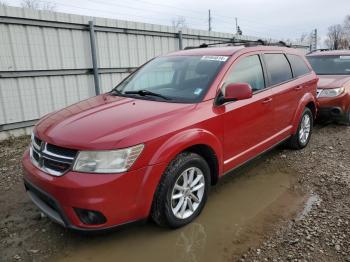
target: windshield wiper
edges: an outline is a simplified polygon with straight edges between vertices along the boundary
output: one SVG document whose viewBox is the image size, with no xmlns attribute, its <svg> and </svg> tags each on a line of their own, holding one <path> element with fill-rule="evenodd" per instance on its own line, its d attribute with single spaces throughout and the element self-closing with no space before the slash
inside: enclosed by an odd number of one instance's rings
<svg viewBox="0 0 350 262">
<path fill-rule="evenodd" d="M 110 91 L 108 92 L 111 94 L 123 95 L 122 94 L 122 92 L 115 88 L 114 88 Z"/>
<path fill-rule="evenodd" d="M 171 98 L 164 96 L 160 94 L 156 93 L 146 90 L 139 90 L 137 91 L 127 91 L 123 93 L 128 94 L 136 94 L 142 96 L 154 96 L 159 97 L 165 100 L 171 100 Z"/>
</svg>

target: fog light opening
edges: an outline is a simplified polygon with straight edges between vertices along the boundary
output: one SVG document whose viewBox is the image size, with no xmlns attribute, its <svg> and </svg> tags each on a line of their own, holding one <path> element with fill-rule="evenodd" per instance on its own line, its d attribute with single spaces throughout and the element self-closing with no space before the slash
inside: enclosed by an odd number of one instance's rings
<svg viewBox="0 0 350 262">
<path fill-rule="evenodd" d="M 335 116 L 339 116 L 341 114 L 341 110 L 338 108 L 332 108 L 331 110 L 331 114 Z"/>
<path fill-rule="evenodd" d="M 74 209 L 82 223 L 89 225 L 98 225 L 106 223 L 107 220 L 103 214 L 97 211 L 90 210 L 77 208 L 74 208 Z"/>
</svg>

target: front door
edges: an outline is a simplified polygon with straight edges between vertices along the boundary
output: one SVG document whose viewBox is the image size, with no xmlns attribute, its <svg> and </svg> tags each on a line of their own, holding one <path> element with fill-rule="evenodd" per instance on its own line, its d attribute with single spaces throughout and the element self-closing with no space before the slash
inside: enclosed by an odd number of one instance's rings
<svg viewBox="0 0 350 262">
<path fill-rule="evenodd" d="M 273 108 L 274 101 L 271 96 L 271 90 L 265 89 L 266 87 L 261 58 L 257 53 L 252 55 L 246 55 L 241 57 L 233 64 L 231 69 L 225 78 L 223 88 L 229 83 L 249 83 L 253 90 L 253 97 L 249 99 L 234 102 L 230 102 L 223 105 L 224 109 L 223 123 L 224 127 L 224 171 L 227 171 L 248 160 L 265 150 L 269 139 L 274 133 Z"/>
</svg>

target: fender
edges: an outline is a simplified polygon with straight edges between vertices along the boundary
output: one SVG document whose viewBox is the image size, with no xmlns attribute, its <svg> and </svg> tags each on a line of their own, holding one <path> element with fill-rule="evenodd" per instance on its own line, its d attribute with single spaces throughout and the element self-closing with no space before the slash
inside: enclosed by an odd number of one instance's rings
<svg viewBox="0 0 350 262">
<path fill-rule="evenodd" d="M 219 174 L 222 174 L 223 152 L 222 145 L 220 141 L 217 136 L 206 130 L 197 128 L 195 129 L 190 129 L 176 134 L 163 143 L 163 145 L 156 151 L 151 159 L 149 164 L 151 165 L 164 162 L 168 163 L 177 156 L 176 155 L 188 148 L 195 145 L 202 144 L 210 147 L 215 153 L 217 157 L 219 169 Z"/>
<path fill-rule="evenodd" d="M 345 103 L 346 104 L 347 102 L 347 108 L 346 105 L 344 106 L 346 107 L 345 112 L 348 112 L 346 113 L 350 114 L 350 80 L 346 83 L 345 87 L 345 91 L 347 94 L 347 99 Z"/>
<path fill-rule="evenodd" d="M 304 95 L 299 102 L 298 106 L 293 118 L 292 125 L 293 125 L 292 134 L 295 134 L 297 131 L 299 125 L 299 121 L 304 109 L 308 103 L 312 102 L 314 105 L 316 110 L 317 110 L 317 106 L 315 97 L 310 93 L 305 93 Z M 317 115 L 313 116 L 316 117 L 316 116 Z"/>
</svg>

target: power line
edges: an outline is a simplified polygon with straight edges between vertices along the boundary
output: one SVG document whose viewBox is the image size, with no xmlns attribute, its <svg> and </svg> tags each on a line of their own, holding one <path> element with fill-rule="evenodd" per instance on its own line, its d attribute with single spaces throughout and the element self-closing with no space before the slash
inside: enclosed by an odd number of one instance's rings
<svg viewBox="0 0 350 262">
<path fill-rule="evenodd" d="M 103 9 L 91 8 L 84 7 L 70 4 L 56 2 L 54 1 L 49 1 L 39 0 L 40 2 L 54 4 L 61 6 L 73 8 L 82 10 L 86 10 L 90 11 L 97 12 L 114 15 L 129 16 L 130 18 L 130 14 L 126 14 L 124 13 L 106 10 Z M 134 21 L 135 20 L 134 17 L 136 17 L 149 20 L 151 19 L 153 20 L 152 18 L 138 15 L 132 14 L 132 19 L 129 19 Z M 156 18 L 159 20 L 170 22 L 168 19 L 162 18 Z M 127 18 L 126 20 L 128 20 Z"/>
<path fill-rule="evenodd" d="M 153 18 L 140 15 L 136 15 L 132 14 L 130 19 L 130 14 L 126 14 L 121 12 L 117 12 L 103 9 L 83 7 L 54 1 L 55 2 L 50 1 L 38 0 L 41 2 L 55 4 L 59 6 L 64 6 L 82 10 L 87 10 L 89 11 L 115 15 L 126 17 L 129 17 L 126 20 L 135 20 L 135 17 L 141 18 L 143 20 L 151 20 L 153 24 L 154 22 Z M 241 27 L 249 31 L 254 32 L 265 35 L 269 35 L 273 32 L 280 34 L 282 30 L 277 28 L 273 29 L 267 27 L 260 23 L 249 23 L 255 25 L 253 26 L 247 25 L 246 19 L 240 19 L 243 23 L 241 21 Z M 136 7 L 132 7 L 124 4 L 114 3 L 109 2 L 100 0 L 86 0 L 95 4 L 103 4 L 111 6 L 121 7 L 127 9 L 133 10 L 137 10 L 151 12 L 160 14 L 164 14 L 168 12 L 166 12 L 153 9 L 152 10 L 144 8 Z M 221 24 L 225 24 L 230 25 L 230 29 L 226 31 L 233 33 L 233 29 L 232 27 L 234 23 L 233 17 L 221 16 L 215 19 L 221 22 L 219 28 L 225 28 Z M 190 16 L 183 16 L 187 19 L 198 21 L 198 23 L 191 23 L 191 27 L 195 26 L 203 30 L 204 28 L 204 13 L 202 18 Z M 166 18 L 157 17 L 157 20 L 162 21 L 167 21 L 168 26 L 171 21 Z M 210 22 L 209 29 L 212 30 L 212 16 L 210 13 Z M 172 5 L 158 4 L 153 4 L 160 6 L 170 6 Z M 259 27 L 263 29 L 264 33 L 255 29 L 259 28 Z M 150 3 L 145 1 L 141 0 L 135 0 L 141 2 Z M 196 11 L 192 11 L 195 13 L 201 13 Z M 224 19 L 223 17 L 227 17 L 229 19 Z M 176 9 L 183 9 L 181 8 L 177 8 L 173 7 Z M 286 31 L 284 27 L 283 32 Z M 172 15 L 174 13 L 168 13 Z M 193 10 L 186 10 L 189 11 Z M 237 33 L 237 26 L 236 31 Z"/>
<path fill-rule="evenodd" d="M 86 0 L 88 1 L 97 4 L 105 4 L 113 6 L 118 6 L 134 10 L 138 10 L 157 13 L 162 14 L 169 13 L 167 14 L 173 15 L 173 12 L 170 13 L 162 11 L 158 11 L 154 9 L 154 6 L 165 6 L 170 7 L 174 9 L 183 10 L 190 12 L 201 14 L 203 15 L 203 13 L 197 11 L 189 10 L 191 9 L 186 9 L 175 7 L 171 5 L 160 4 L 156 3 L 152 4 L 152 9 L 148 9 L 130 6 L 123 4 L 113 2 L 113 3 L 101 0 Z M 231 21 L 232 17 L 222 16 L 220 14 L 220 18 L 217 18 L 217 20 L 224 22 L 222 23 L 233 24 L 227 20 L 222 18 L 222 17 L 226 17 L 230 19 Z M 201 16 L 201 18 L 186 15 L 185 17 L 188 19 L 191 19 L 203 22 L 204 20 Z M 266 29 L 266 26 L 265 26 L 259 22 L 254 22 L 254 26 L 257 27 L 255 26 L 265 27 Z M 151 4 L 151 3 L 141 0 L 136 0 L 136 1 L 144 3 Z M 242 19 L 240 20 L 246 21 L 245 23 L 252 24 L 252 22 L 247 22 L 248 21 L 250 21 L 246 19 Z M 286 27 L 282 27 L 284 28 L 278 29 L 279 30 L 284 32 Z M 211 30 L 212 28 L 212 16 L 210 16 L 211 18 L 210 25 L 211 23 Z M 269 27 L 269 31 L 273 31 L 270 29 Z M 272 30 L 277 31 L 277 29 Z M 275 27 L 279 27 L 277 26 L 275 25 Z"/>
<path fill-rule="evenodd" d="M 172 5 L 161 3 L 152 3 L 147 1 L 141 0 L 133 0 L 135 1 L 147 4 L 152 6 L 153 9 L 155 7 L 153 6 L 158 6 L 169 7 L 173 9 L 182 10 L 186 12 L 189 12 L 198 14 L 202 15 L 205 13 L 203 9 L 203 11 L 194 10 L 186 8 L 182 8 L 174 5 Z M 240 18 L 241 21 L 245 21 L 245 23 L 254 24 L 254 26 L 260 26 L 267 27 L 272 28 L 270 27 L 277 28 L 281 28 L 278 30 L 284 31 L 286 27 L 282 25 L 278 25 L 274 24 L 274 25 L 263 23 L 261 23 L 261 21 L 252 20 L 243 18 Z M 224 21 L 223 20 L 222 18 L 226 18 L 230 20 L 234 18 L 231 18 L 233 17 L 220 15 L 220 17 L 215 19 Z M 192 17 L 187 16 L 187 17 L 191 18 Z"/>
<path fill-rule="evenodd" d="M 79 9 L 83 9 L 92 11 L 96 11 L 104 13 L 107 13 L 115 15 L 116 14 L 125 16 L 126 15 L 125 13 L 110 11 L 99 9 L 93 8 L 95 9 L 90 8 L 77 6 L 69 4 L 65 4 L 56 2 L 53 2 L 41 0 L 41 2 L 51 3 L 55 3 L 58 5 L 71 7 Z M 250 29 L 249 31 L 251 31 L 257 33 L 261 35 L 266 35 L 266 33 L 263 33 L 263 32 Z M 137 17 L 145 19 L 150 19 L 147 17 L 136 15 L 133 14 L 133 17 Z M 156 18 L 159 20 L 170 22 L 169 20 L 162 18 Z M 123 7 L 125 8 L 134 9 L 133 7 L 125 6 Z M 224 21 L 222 22 L 226 24 L 232 25 L 231 23 Z M 229 31 L 228 29 L 227 31 L 232 33 L 232 27 Z M 202 28 L 203 26 L 202 24 L 198 27 Z M 94 0 L 93 0 L 89 0 L 87 1 L 94 2 Z M 113 4 L 109 3 L 107 4 L 109 4 L 113 6 Z M 143 11 L 147 11 L 144 9 L 142 9 Z M 138 8 L 138 9 L 142 10 L 140 8 Z M 211 20 L 212 22 L 212 18 L 211 16 Z M 202 21 L 201 19 L 198 20 Z M 194 18 L 192 19 L 197 19 L 195 18 Z M 191 24 L 194 25 L 194 23 Z"/>
<path fill-rule="evenodd" d="M 112 6 L 121 7 L 133 10 L 145 11 L 150 12 L 161 14 L 165 14 L 174 15 L 174 13 L 173 12 L 169 12 L 157 10 L 153 8 L 151 9 L 142 8 L 138 7 L 130 6 L 123 4 L 113 2 L 113 3 L 107 1 L 99 0 L 100 1 L 94 0 L 85 0 L 95 4 L 100 4 Z M 186 16 L 186 18 L 197 20 L 200 20 L 202 23 L 204 20 L 204 14 L 202 18 L 201 18 L 189 16 Z"/>
</svg>

